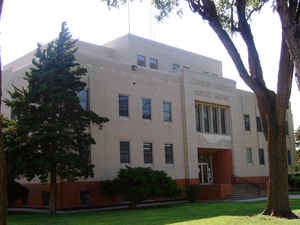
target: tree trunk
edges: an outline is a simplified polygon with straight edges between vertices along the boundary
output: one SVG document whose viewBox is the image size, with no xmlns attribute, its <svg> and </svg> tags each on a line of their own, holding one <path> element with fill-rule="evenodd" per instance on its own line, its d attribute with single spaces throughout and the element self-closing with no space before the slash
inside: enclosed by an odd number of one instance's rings
<svg viewBox="0 0 300 225">
<path fill-rule="evenodd" d="M 2 97 L 2 73 L 1 54 L 0 56 L 0 225 L 6 225 L 7 223 L 7 209 L 8 205 L 7 196 L 7 186 L 6 163 L 3 146 L 2 127 L 2 115 L 1 111 Z M 0 20 L 1 22 L 1 18 L 3 5 L 4 0 L 0 0 Z"/>
<path fill-rule="evenodd" d="M 50 198 L 49 205 L 50 215 L 56 215 L 56 194 L 57 190 L 56 173 L 56 165 L 53 165 L 50 174 Z"/>
<path fill-rule="evenodd" d="M 2 117 L 0 113 L 0 225 L 6 225 L 7 223 L 7 209 L 8 205 L 7 194 L 7 187 L 6 168 L 6 162 L 4 153 L 3 148 L 3 142 L 1 129 L 2 127 Z M 1 63 L 0 65 L 1 67 Z"/>
<path fill-rule="evenodd" d="M 291 218 L 297 218 L 297 216 L 291 212 L 290 205 L 288 197 L 288 169 L 287 156 L 285 124 L 285 108 L 281 109 L 280 112 L 277 111 L 275 105 L 274 101 L 264 103 L 264 108 L 268 107 L 266 115 L 268 128 L 267 133 L 267 144 L 269 161 L 269 178 L 268 195 L 268 199 L 266 208 L 263 213 L 264 215 L 268 215 L 280 217 Z M 280 116 L 277 114 L 281 114 Z"/>
</svg>

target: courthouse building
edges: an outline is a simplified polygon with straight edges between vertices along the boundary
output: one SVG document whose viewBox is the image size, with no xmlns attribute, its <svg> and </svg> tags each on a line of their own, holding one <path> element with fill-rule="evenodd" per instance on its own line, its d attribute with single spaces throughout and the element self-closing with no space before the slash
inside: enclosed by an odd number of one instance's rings
<svg viewBox="0 0 300 225">
<path fill-rule="evenodd" d="M 92 125 L 90 130 L 97 143 L 91 147 L 91 161 L 95 165 L 93 178 L 76 182 L 67 182 L 61 181 L 58 185 L 58 208 L 69 208 L 84 205 L 104 205 L 110 202 L 99 191 L 99 181 L 115 178 L 120 168 L 141 166 L 165 171 L 180 184 L 199 183 L 203 187 L 201 192 L 203 199 L 223 199 L 231 196 L 232 184 L 243 183 L 251 183 L 265 189 L 268 179 L 268 163 L 267 146 L 262 130 L 262 124 L 255 95 L 249 92 L 237 89 L 235 81 L 223 77 L 221 61 L 216 60 L 129 34 L 101 46 L 78 41 L 77 61 L 88 69 L 87 88 L 86 92 L 80 96 L 83 107 L 87 107 L 99 115 L 111 119 L 101 130 Z M 23 78 L 25 72 L 32 66 L 31 62 L 34 51 L 5 66 L 3 79 L 4 91 L 12 84 L 19 86 L 25 85 Z M 25 184 L 30 188 L 28 206 L 38 206 L 47 205 L 48 184 L 40 184 L 36 180 Z M 293 132 L 293 118 L 289 107 L 286 120 L 288 128 L 286 137 L 288 162 L 291 167 L 295 161 L 295 148 Z M 5 116 L 10 117 L 10 109 L 4 106 L 3 111 Z M 4 99 L 8 95 L 4 92 Z"/>
</svg>

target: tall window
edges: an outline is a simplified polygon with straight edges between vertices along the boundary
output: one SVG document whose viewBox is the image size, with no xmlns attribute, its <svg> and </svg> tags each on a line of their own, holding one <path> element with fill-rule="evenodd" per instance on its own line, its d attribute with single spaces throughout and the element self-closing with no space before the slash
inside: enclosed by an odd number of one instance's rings
<svg viewBox="0 0 300 225">
<path fill-rule="evenodd" d="M 291 151 L 289 150 L 287 151 L 288 155 L 287 154 L 288 158 L 288 165 L 291 165 L 292 164 Z"/>
<path fill-rule="evenodd" d="M 126 95 L 119 95 L 119 116 L 122 117 L 129 117 L 129 97 Z"/>
<path fill-rule="evenodd" d="M 120 163 L 130 163 L 130 143 L 127 141 L 121 141 L 120 144 Z"/>
<path fill-rule="evenodd" d="M 84 110 L 88 110 L 88 89 L 85 89 L 81 90 L 78 94 L 79 102 L 81 106 Z"/>
<path fill-rule="evenodd" d="M 226 120 L 225 113 L 225 109 L 221 109 L 221 130 L 222 134 L 226 134 Z"/>
<path fill-rule="evenodd" d="M 206 133 L 209 133 L 210 129 L 209 124 L 209 107 L 207 105 L 203 105 L 204 117 L 204 129 Z"/>
<path fill-rule="evenodd" d="M 144 154 L 144 163 L 153 163 L 152 147 L 152 143 L 146 142 L 145 142 L 143 146 Z"/>
<path fill-rule="evenodd" d="M 286 135 L 289 135 L 289 128 L 288 121 L 285 121 L 285 127 Z"/>
<path fill-rule="evenodd" d="M 143 119 L 147 119 L 151 120 L 151 99 L 149 99 L 143 98 L 142 101 L 142 117 Z"/>
<path fill-rule="evenodd" d="M 150 68 L 154 69 L 158 69 L 158 59 L 151 57 L 150 56 L 149 62 Z"/>
<path fill-rule="evenodd" d="M 250 131 L 250 116 L 248 114 L 244 114 L 244 123 L 245 129 L 246 131 Z"/>
<path fill-rule="evenodd" d="M 258 132 L 262 132 L 262 127 L 261 118 L 260 117 L 256 117 L 257 131 Z"/>
<path fill-rule="evenodd" d="M 173 64 L 172 67 L 172 72 L 175 73 L 180 69 L 180 65 L 178 64 Z"/>
<path fill-rule="evenodd" d="M 247 162 L 248 164 L 252 164 L 253 162 L 252 153 L 252 149 L 251 148 L 247 148 L 246 151 L 246 156 Z"/>
<path fill-rule="evenodd" d="M 264 149 L 259 149 L 259 164 L 261 165 L 265 165 L 265 164 Z"/>
<path fill-rule="evenodd" d="M 163 102 L 163 120 L 166 122 L 170 122 L 172 121 L 172 117 L 171 104 L 170 102 Z"/>
<path fill-rule="evenodd" d="M 212 112 L 213 116 L 212 114 L 213 118 L 213 131 L 216 135 L 218 132 L 218 125 L 217 112 L 217 108 L 215 107 L 212 108 Z"/>
<path fill-rule="evenodd" d="M 204 102 L 203 103 L 196 100 L 195 103 L 195 115 L 196 131 L 199 132 L 219 134 L 225 134 L 225 136 L 227 132 L 226 123 L 226 111 L 229 107 L 221 105 L 212 104 Z"/>
<path fill-rule="evenodd" d="M 146 66 L 146 57 L 142 55 L 138 55 L 137 58 L 137 64 L 144 67 Z"/>
<path fill-rule="evenodd" d="M 201 105 L 199 104 L 195 104 L 195 113 L 196 127 L 196 131 L 201 132 Z"/>
<path fill-rule="evenodd" d="M 173 150 L 173 144 L 165 144 L 165 163 L 168 164 L 172 164 L 174 163 Z"/>
</svg>

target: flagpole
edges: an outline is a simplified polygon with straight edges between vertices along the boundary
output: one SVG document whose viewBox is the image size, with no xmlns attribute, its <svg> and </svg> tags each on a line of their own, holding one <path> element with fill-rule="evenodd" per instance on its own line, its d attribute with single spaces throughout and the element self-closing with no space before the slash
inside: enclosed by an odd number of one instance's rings
<svg viewBox="0 0 300 225">
<path fill-rule="evenodd" d="M 128 32 L 130 35 L 130 0 L 127 0 L 128 16 Z"/>
</svg>

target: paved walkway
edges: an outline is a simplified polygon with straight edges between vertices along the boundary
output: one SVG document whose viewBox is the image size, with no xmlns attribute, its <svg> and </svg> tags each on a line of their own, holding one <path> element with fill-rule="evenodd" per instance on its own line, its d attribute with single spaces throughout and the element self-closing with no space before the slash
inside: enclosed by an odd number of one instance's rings
<svg viewBox="0 0 300 225">
<path fill-rule="evenodd" d="M 97 208 L 84 209 L 64 210 L 57 210 L 57 214 L 66 214 L 84 212 L 92 212 L 107 211 L 111 210 L 128 209 L 128 205 L 118 205 L 120 206 L 116 206 Z M 163 206 L 180 204 L 189 202 L 186 200 L 179 200 L 181 201 L 176 201 L 156 202 L 150 202 L 137 205 L 137 208 L 143 208 L 150 207 Z M 24 208 L 9 208 L 8 211 L 11 212 L 17 212 L 38 213 L 48 213 L 49 211 L 48 209 L 44 209 Z M 257 198 L 248 199 L 240 200 L 233 200 L 229 199 L 217 201 L 200 201 L 203 202 L 254 202 L 267 200 L 267 197 L 261 197 Z M 289 195 L 289 199 L 300 199 L 300 195 Z"/>
<path fill-rule="evenodd" d="M 82 212 L 90 212 L 107 211 L 112 210 L 127 209 L 130 207 L 127 205 L 120 205 L 118 206 L 105 207 L 97 208 L 82 209 L 66 210 L 57 210 L 57 214 L 66 214 Z M 144 208 L 149 207 L 164 206 L 180 204 L 189 202 L 186 200 L 185 200 L 181 200 L 177 201 L 173 201 L 157 202 L 150 202 L 137 205 L 137 208 Z M 36 213 L 49 213 L 49 211 L 48 209 L 44 209 L 24 208 L 10 208 L 9 207 L 8 212 L 17 212 Z"/>
<path fill-rule="evenodd" d="M 249 199 L 239 200 L 235 200 L 233 201 L 242 202 L 254 202 L 267 200 L 267 197 L 260 197 L 258 198 Z M 289 199 L 300 199 L 300 195 L 289 195 Z"/>
</svg>

